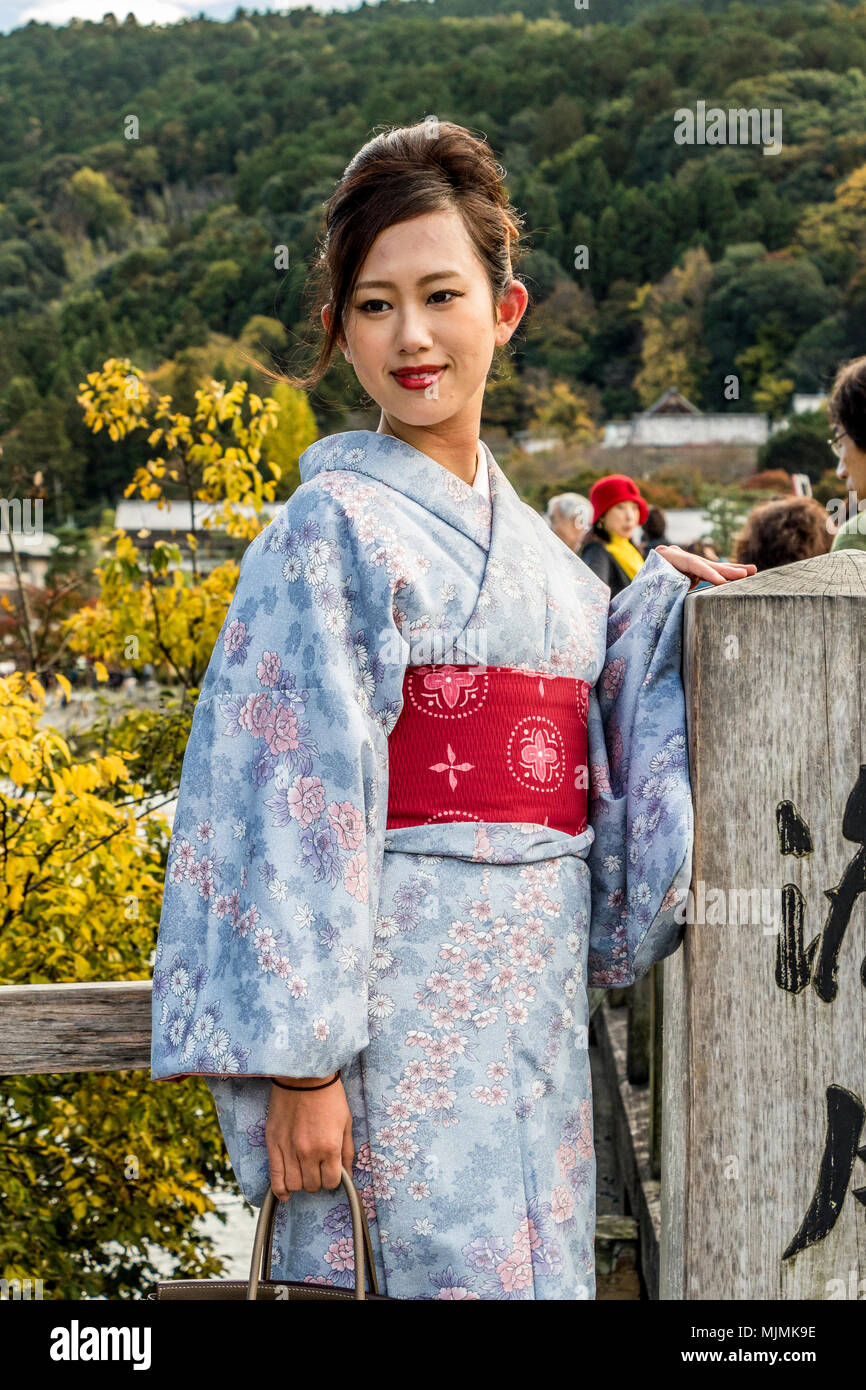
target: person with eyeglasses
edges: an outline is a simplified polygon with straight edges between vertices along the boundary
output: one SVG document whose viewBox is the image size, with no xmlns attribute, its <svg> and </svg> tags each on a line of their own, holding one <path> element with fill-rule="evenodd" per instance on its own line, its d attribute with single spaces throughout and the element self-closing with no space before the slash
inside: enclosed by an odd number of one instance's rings
<svg viewBox="0 0 866 1390">
<path fill-rule="evenodd" d="M 833 432 L 828 442 L 838 458 L 836 476 L 846 481 L 848 492 L 855 494 L 850 499 L 848 519 L 840 526 L 833 540 L 832 551 L 853 548 L 866 550 L 866 440 L 866 356 L 860 356 L 841 365 L 835 378 L 828 403 L 828 410 Z"/>
</svg>

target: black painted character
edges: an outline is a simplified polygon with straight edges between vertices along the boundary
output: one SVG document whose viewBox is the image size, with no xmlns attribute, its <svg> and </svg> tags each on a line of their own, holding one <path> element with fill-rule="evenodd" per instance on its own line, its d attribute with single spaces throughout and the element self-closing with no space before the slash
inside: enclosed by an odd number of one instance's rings
<svg viewBox="0 0 866 1390">
<path fill-rule="evenodd" d="M 782 920 L 777 942 L 775 978 L 779 987 L 791 993 L 799 993 L 810 980 L 819 998 L 828 1003 L 835 999 L 838 988 L 839 955 L 857 897 L 866 890 L 866 767 L 864 763 L 847 801 L 842 824 L 842 837 L 859 845 L 837 885 L 824 891 L 830 905 L 823 931 L 805 947 L 804 942 L 805 901 L 797 885 L 789 883 L 782 887 Z M 809 829 L 791 801 L 781 801 L 777 807 L 776 816 L 781 853 L 801 857 L 812 852 L 813 846 Z M 865 956 L 861 966 L 861 981 L 866 988 L 866 960 Z"/>
<path fill-rule="evenodd" d="M 856 1157 L 866 1160 L 866 1145 L 858 1147 L 866 1110 L 860 1098 L 841 1086 L 832 1084 L 826 1089 L 827 1127 L 825 1145 L 814 1195 L 800 1227 L 782 1255 L 782 1259 L 788 1259 L 802 1250 L 819 1242 L 832 1230 L 840 1214 Z M 854 1197 L 866 1206 L 866 1186 L 852 1190 Z"/>
</svg>

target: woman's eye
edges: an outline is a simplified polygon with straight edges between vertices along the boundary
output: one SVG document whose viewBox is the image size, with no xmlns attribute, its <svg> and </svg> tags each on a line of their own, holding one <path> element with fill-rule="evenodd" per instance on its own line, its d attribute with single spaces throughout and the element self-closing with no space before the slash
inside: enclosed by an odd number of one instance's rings
<svg viewBox="0 0 866 1390">
<path fill-rule="evenodd" d="M 364 302 L 357 306 L 360 312 L 370 313 L 374 313 L 378 312 L 378 306 L 390 307 L 389 302 L 379 299 L 371 299 Z M 439 303 L 446 303 L 451 300 L 441 299 L 436 300 L 438 296 L 462 297 L 462 292 L 447 290 L 440 290 L 432 293 L 429 297 L 430 300 L 435 300 Z"/>
</svg>

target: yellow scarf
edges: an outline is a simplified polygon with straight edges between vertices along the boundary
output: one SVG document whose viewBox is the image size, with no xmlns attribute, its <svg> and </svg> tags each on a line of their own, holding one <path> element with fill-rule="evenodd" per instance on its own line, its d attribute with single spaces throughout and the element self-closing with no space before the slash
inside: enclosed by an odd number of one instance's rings
<svg viewBox="0 0 866 1390">
<path fill-rule="evenodd" d="M 630 540 L 620 536 L 612 536 L 611 540 L 604 543 L 605 547 L 628 575 L 629 580 L 633 579 L 635 575 L 644 562 L 644 558 Z"/>
</svg>

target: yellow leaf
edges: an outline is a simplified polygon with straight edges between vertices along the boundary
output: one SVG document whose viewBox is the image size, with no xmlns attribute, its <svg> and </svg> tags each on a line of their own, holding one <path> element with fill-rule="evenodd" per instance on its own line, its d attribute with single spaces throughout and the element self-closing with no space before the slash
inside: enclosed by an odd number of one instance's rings
<svg viewBox="0 0 866 1390">
<path fill-rule="evenodd" d="M 56 676 L 57 683 L 60 685 L 68 700 L 71 696 L 71 686 L 69 681 L 63 674 L 58 672 Z"/>
<path fill-rule="evenodd" d="M 104 664 L 100 661 L 96 660 L 94 663 L 94 670 L 98 681 L 105 682 L 109 680 L 109 674 Z"/>
</svg>

